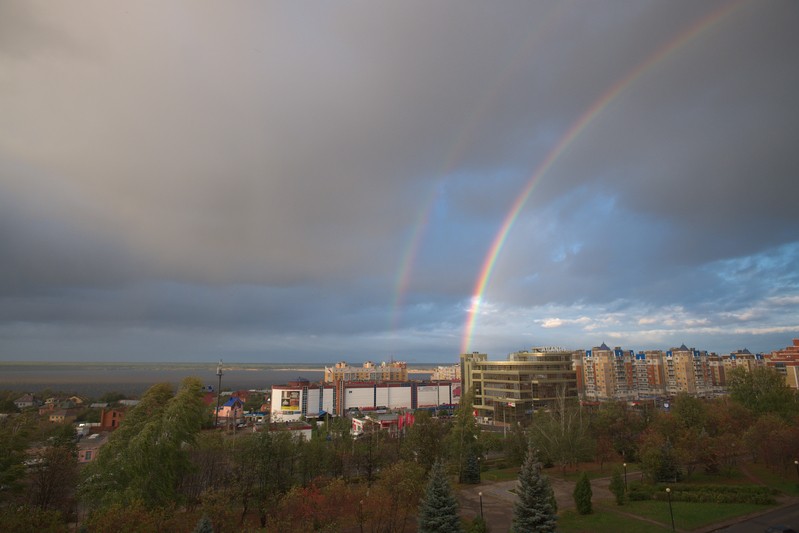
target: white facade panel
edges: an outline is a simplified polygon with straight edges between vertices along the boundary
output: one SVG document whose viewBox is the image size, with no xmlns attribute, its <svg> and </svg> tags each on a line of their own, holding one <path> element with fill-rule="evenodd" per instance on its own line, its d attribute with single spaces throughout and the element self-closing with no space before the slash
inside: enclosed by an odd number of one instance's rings
<svg viewBox="0 0 799 533">
<path fill-rule="evenodd" d="M 391 409 L 411 409 L 411 387 L 392 387 L 390 392 L 389 401 L 385 404 Z"/>
<path fill-rule="evenodd" d="M 441 404 L 445 404 L 449 403 L 454 404 L 459 404 L 460 402 L 462 388 L 460 382 L 453 382 L 449 384 L 440 385 L 440 389 L 439 393 Z"/>
<path fill-rule="evenodd" d="M 421 408 L 424 407 L 430 407 L 439 405 L 439 401 L 440 397 L 438 387 L 434 385 L 429 386 L 417 386 L 417 407 Z M 445 397 L 448 399 L 448 392 Z"/>
<path fill-rule="evenodd" d="M 362 408 L 367 407 L 371 408 L 375 407 L 374 398 L 374 387 L 368 387 L 366 388 L 345 388 L 343 405 L 345 410 L 351 408 Z"/>
<path fill-rule="evenodd" d="M 309 389 L 307 392 L 308 396 L 307 405 L 307 411 L 306 416 L 311 416 L 309 417 L 317 416 L 319 412 L 319 407 L 320 389 Z"/>
<path fill-rule="evenodd" d="M 376 386 L 376 392 L 375 396 L 376 398 L 375 402 L 375 406 L 388 406 L 389 402 L 389 387 L 383 386 Z"/>
<path fill-rule="evenodd" d="M 334 389 L 331 387 L 325 387 L 322 400 L 322 409 L 329 413 L 333 413 L 334 407 L 333 399 L 334 395 Z"/>
</svg>

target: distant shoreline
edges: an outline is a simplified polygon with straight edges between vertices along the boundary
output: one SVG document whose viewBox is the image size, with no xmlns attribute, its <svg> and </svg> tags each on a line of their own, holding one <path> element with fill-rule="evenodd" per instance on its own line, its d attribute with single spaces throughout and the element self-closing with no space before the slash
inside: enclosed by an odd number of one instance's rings
<svg viewBox="0 0 799 533">
<path fill-rule="evenodd" d="M 117 361 L 0 361 L 0 367 L 5 366 L 98 366 L 121 367 L 155 367 L 162 368 L 167 367 L 190 368 L 216 368 L 219 362 L 139 362 Z M 223 369 L 240 370 L 284 370 L 312 371 L 325 372 L 325 366 L 317 363 L 309 363 L 309 366 L 297 366 L 297 363 L 225 363 L 223 360 L 222 365 Z M 421 373 L 433 371 L 440 366 L 451 366 L 458 363 L 408 363 L 408 373 Z M 362 368 L 358 366 L 352 368 Z"/>
<path fill-rule="evenodd" d="M 140 395 L 152 384 L 167 382 L 177 384 L 187 377 L 197 377 L 207 386 L 214 386 L 217 382 L 216 372 L 218 363 L 142 363 L 118 362 L 114 363 L 38 362 L 15 362 L 1 361 L 0 366 L 0 390 L 11 390 L 33 392 L 49 389 L 65 392 L 69 391 L 95 397 L 110 391 L 119 392 L 129 395 Z M 317 363 L 305 366 L 301 363 L 223 364 L 223 388 L 240 389 L 263 389 L 301 379 L 316 382 L 324 381 L 325 366 Z M 408 367 L 408 374 L 416 379 L 424 379 L 432 373 L 437 365 L 428 364 Z"/>
</svg>

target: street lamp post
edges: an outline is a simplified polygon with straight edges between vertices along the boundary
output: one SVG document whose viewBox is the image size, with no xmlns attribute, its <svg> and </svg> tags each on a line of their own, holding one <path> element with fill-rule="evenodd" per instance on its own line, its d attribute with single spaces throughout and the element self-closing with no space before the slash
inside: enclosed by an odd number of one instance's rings
<svg viewBox="0 0 799 533">
<path fill-rule="evenodd" d="M 794 464 L 796 469 L 797 475 L 798 480 L 799 478 L 799 460 L 794 460 Z"/>
<path fill-rule="evenodd" d="M 221 381 L 223 373 L 222 370 L 222 360 L 220 359 L 217 369 L 216 375 L 218 376 L 217 401 L 216 405 L 215 422 L 215 428 L 218 428 L 219 409 L 221 389 Z"/>
<path fill-rule="evenodd" d="M 480 514 L 482 520 L 484 518 L 483 509 L 483 494 L 480 490 L 480 492 L 478 492 L 480 503 Z"/>
<path fill-rule="evenodd" d="M 671 497 L 671 489 L 667 487 L 666 490 L 665 488 L 667 494 L 669 506 L 672 530 L 673 532 L 675 531 L 675 527 L 673 511 Z"/>
<path fill-rule="evenodd" d="M 627 472 L 627 462 L 623 463 L 624 473 L 624 485 L 625 491 L 626 493 L 628 489 Z"/>
</svg>

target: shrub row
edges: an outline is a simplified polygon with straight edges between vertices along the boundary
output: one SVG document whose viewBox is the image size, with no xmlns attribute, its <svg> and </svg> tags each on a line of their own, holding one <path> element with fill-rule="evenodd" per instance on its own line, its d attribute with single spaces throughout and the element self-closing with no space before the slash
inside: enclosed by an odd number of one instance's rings
<svg viewBox="0 0 799 533">
<path fill-rule="evenodd" d="M 703 503 L 750 503 L 768 505 L 772 505 L 776 503 L 773 490 L 767 487 L 749 486 L 730 486 L 697 485 L 693 486 L 681 486 L 672 489 L 671 496 L 672 501 Z M 668 497 L 664 486 L 654 487 L 648 487 L 638 486 L 628 492 L 628 500 L 635 501 L 653 500 L 660 501 L 667 501 Z"/>
</svg>

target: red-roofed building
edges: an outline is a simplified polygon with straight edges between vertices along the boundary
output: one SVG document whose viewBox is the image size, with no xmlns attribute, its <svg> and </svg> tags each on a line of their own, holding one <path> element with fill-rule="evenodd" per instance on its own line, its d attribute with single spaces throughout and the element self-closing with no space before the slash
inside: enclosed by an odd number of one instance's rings
<svg viewBox="0 0 799 533">
<path fill-rule="evenodd" d="M 102 409 L 100 416 L 100 424 L 99 429 L 102 431 L 112 431 L 118 428 L 125 416 L 125 410 L 121 409 Z"/>
<path fill-rule="evenodd" d="M 793 345 L 781 350 L 777 350 L 766 356 L 766 365 L 775 369 L 785 376 L 786 383 L 793 388 L 799 389 L 799 339 L 793 339 Z"/>
</svg>

